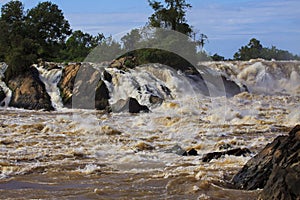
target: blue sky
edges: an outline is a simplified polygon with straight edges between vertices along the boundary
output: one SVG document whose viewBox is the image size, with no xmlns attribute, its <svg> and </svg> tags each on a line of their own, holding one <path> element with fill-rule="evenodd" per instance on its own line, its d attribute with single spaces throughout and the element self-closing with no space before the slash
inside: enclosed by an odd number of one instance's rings
<svg viewBox="0 0 300 200">
<path fill-rule="evenodd" d="M 264 46 L 269 47 L 273 45 L 280 49 L 287 50 L 300 56 L 300 0 L 186 0 L 194 6 L 188 12 L 187 18 L 189 23 L 198 31 L 207 35 L 210 41 L 205 45 L 205 50 L 212 54 L 217 53 L 231 59 L 234 53 L 242 46 L 247 44 L 250 39 L 254 37 L 261 41 Z M 153 13 L 146 0 L 51 0 L 55 3 L 58 4 L 71 24 L 73 30 L 79 29 L 92 34 L 103 33 L 107 36 L 117 34 L 135 28 L 141 27 L 145 25 L 149 16 Z M 37 4 L 40 0 L 22 0 L 26 8 L 31 8 Z M 6 0 L 0 0 L 0 5 L 8 1 Z"/>
</svg>

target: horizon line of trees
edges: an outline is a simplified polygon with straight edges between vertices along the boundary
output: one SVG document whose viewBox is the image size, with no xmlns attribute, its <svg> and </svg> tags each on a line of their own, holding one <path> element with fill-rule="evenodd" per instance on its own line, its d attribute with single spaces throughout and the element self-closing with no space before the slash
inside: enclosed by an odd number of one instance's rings
<svg viewBox="0 0 300 200">
<path fill-rule="evenodd" d="M 132 48 L 133 45 L 138 45 L 144 42 L 142 34 L 139 30 L 134 29 L 122 38 L 120 43 L 114 40 L 110 37 L 105 37 L 101 32 L 95 36 L 85 33 L 80 30 L 72 31 L 69 23 L 62 11 L 57 5 L 49 1 L 38 3 L 36 7 L 25 11 L 23 3 L 18 0 L 12 0 L 1 7 L 0 26 L 0 61 L 6 62 L 9 67 L 6 73 L 6 78 L 10 78 L 26 71 L 29 67 L 40 59 L 47 61 L 62 62 L 82 62 L 96 46 L 103 45 L 118 50 L 121 52 Z M 199 59 L 227 60 L 225 58 L 217 54 L 209 56 L 202 50 L 207 40 L 206 34 L 198 34 L 188 23 L 186 19 L 186 13 L 192 6 L 184 0 L 164 0 L 163 2 L 152 0 L 148 0 L 149 6 L 155 11 L 148 19 L 146 26 L 150 26 L 179 32 L 193 39 L 187 41 L 192 52 L 196 54 Z M 252 38 L 247 46 L 242 46 L 233 56 L 233 60 L 247 60 L 255 58 L 262 58 L 268 60 L 300 60 L 299 55 L 294 55 L 287 51 L 277 49 L 274 45 L 270 48 L 263 47 L 257 39 Z M 148 49 L 143 52 L 135 52 L 135 56 L 143 57 L 143 62 L 151 60 L 155 57 L 159 57 L 162 62 L 169 54 L 161 51 Z M 154 42 L 148 39 L 149 43 Z"/>
</svg>

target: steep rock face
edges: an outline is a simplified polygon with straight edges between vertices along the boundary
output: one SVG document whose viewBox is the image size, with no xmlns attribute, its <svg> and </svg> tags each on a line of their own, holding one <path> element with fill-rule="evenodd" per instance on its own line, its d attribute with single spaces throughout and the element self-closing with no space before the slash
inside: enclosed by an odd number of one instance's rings
<svg viewBox="0 0 300 200">
<path fill-rule="evenodd" d="M 65 107 L 71 108 L 72 106 L 72 97 L 75 79 L 76 77 L 76 75 L 81 65 L 82 64 L 70 64 L 72 65 L 67 65 L 63 70 L 62 76 L 60 81 L 58 84 L 58 86 L 60 90 L 63 103 Z"/>
<path fill-rule="evenodd" d="M 50 111 L 55 109 L 52 106 L 50 97 L 46 91 L 44 83 L 40 80 L 39 75 L 39 73 L 37 69 L 33 67 L 31 67 L 27 72 L 12 79 L 8 81 L 8 86 L 12 91 L 12 95 L 11 100 L 9 106 L 20 108 L 38 110 L 42 109 L 45 110 Z"/>
<path fill-rule="evenodd" d="M 259 188 L 264 188 L 260 196 L 261 199 L 274 199 L 291 200 L 300 198 L 300 125 L 297 126 L 291 130 L 288 136 L 278 136 L 273 142 L 269 144 L 257 155 L 247 162 L 245 166 L 238 172 L 233 179 L 234 185 L 241 189 L 253 190 Z"/>
<path fill-rule="evenodd" d="M 104 110 L 108 109 L 109 105 L 108 99 L 110 98 L 108 89 L 104 82 L 100 79 L 101 75 L 100 71 L 99 71 L 88 65 L 75 64 L 71 64 L 64 68 L 62 77 L 58 85 L 60 89 L 63 102 L 64 106 L 69 108 L 73 107 L 74 108 L 91 109 Z"/>
</svg>

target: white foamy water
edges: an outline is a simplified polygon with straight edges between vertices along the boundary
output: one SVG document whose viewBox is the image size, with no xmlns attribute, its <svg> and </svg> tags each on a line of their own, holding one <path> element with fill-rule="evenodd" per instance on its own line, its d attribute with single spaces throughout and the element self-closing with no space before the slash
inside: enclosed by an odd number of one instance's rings
<svg viewBox="0 0 300 200">
<path fill-rule="evenodd" d="M 7 108 L 11 99 L 12 93 L 12 92 L 2 80 L 5 76 L 4 77 L 4 73 L 7 67 L 7 65 L 3 63 L 0 63 L 0 86 L 3 90 L 6 96 L 4 100 L 1 102 L 0 103 L 1 106 Z"/>
<path fill-rule="evenodd" d="M 219 71 L 226 76 L 232 79 L 242 83 L 246 85 L 251 92 L 270 95 L 278 93 L 285 94 L 295 95 L 299 95 L 300 89 L 300 61 L 272 61 L 256 60 L 252 60 L 248 62 L 237 61 L 227 62 L 208 62 L 202 63 L 208 66 Z"/>
<path fill-rule="evenodd" d="M 43 67 L 45 66 L 38 66 L 35 68 L 37 68 L 40 74 L 40 78 L 41 80 L 45 85 L 47 92 L 49 95 L 51 99 L 52 105 L 56 110 L 59 109 L 63 108 L 63 105 L 60 94 L 60 91 L 57 85 L 59 82 L 61 78 L 62 74 L 62 67 L 57 68 L 59 69 L 54 69 L 48 70 Z"/>
</svg>

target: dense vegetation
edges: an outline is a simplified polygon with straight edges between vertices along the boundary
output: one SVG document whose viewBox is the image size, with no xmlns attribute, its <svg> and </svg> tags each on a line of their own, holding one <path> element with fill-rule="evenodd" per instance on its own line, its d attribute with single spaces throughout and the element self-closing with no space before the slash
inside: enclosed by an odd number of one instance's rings
<svg viewBox="0 0 300 200">
<path fill-rule="evenodd" d="M 234 59 L 237 60 L 248 60 L 258 58 L 269 60 L 273 59 L 278 60 L 300 60 L 300 56 L 294 55 L 287 51 L 277 49 L 275 46 L 270 47 L 272 48 L 267 48 L 262 46 L 259 40 L 252 38 L 248 44 L 249 45 L 243 46 L 234 54 Z"/>
<path fill-rule="evenodd" d="M 130 52 L 125 55 L 130 55 L 137 58 L 137 63 L 156 62 L 175 65 L 186 64 L 179 56 L 172 53 L 160 50 L 158 47 L 166 47 L 167 49 L 180 48 L 185 53 L 184 57 L 191 61 L 203 60 L 207 60 L 209 56 L 202 51 L 203 47 L 207 40 L 207 35 L 196 33 L 186 20 L 186 13 L 192 6 L 184 0 L 166 0 L 162 1 L 148 0 L 150 6 L 154 11 L 145 27 L 154 27 L 177 31 L 183 35 L 189 36 L 181 41 L 175 39 L 170 35 L 157 31 L 153 33 L 154 37 L 150 38 L 145 36 L 142 30 L 135 29 L 126 35 L 121 39 L 121 43 L 114 41 L 111 37 L 105 38 L 103 34 L 99 34 L 95 36 L 83 32 L 79 30 L 72 31 L 69 23 L 65 18 L 62 11 L 57 6 L 51 2 L 42 2 L 32 9 L 25 11 L 24 6 L 21 1 L 15 0 L 9 2 L 2 6 L 0 20 L 0 61 L 5 61 L 9 66 L 6 72 L 6 80 L 10 78 L 26 71 L 33 63 L 37 63 L 39 59 L 48 61 L 65 62 L 72 61 L 79 62 L 84 60 L 96 46 L 102 46 L 111 50 L 103 53 L 110 54 L 113 52 Z M 282 60 L 299 59 L 299 56 L 294 55 L 286 51 L 278 49 L 274 46 L 270 48 L 263 47 L 257 39 L 253 38 L 248 45 L 241 47 L 234 56 L 234 60 L 248 60 L 254 58 L 258 58 Z M 217 54 L 210 57 L 214 60 L 225 60 L 225 58 Z M 152 38 L 160 38 L 159 41 Z"/>
</svg>

